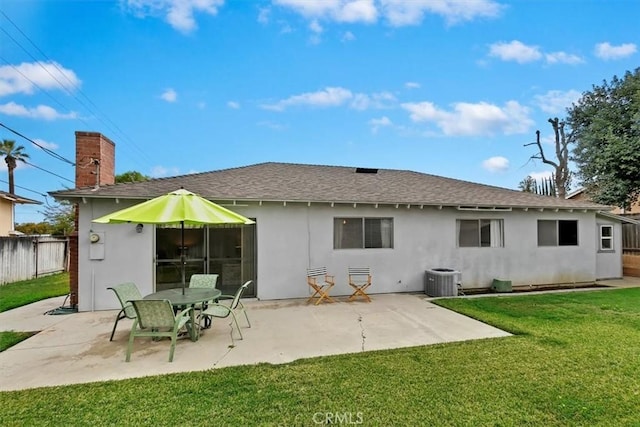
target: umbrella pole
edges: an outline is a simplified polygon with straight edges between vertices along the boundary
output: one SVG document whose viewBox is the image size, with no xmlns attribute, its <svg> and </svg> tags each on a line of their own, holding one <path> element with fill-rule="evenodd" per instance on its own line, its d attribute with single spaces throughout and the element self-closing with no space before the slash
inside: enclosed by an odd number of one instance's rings
<svg viewBox="0 0 640 427">
<path fill-rule="evenodd" d="M 182 293 L 184 296 L 185 292 L 185 284 L 186 282 L 185 277 L 186 261 L 185 257 L 184 238 L 184 221 L 181 221 L 181 267 L 182 278 L 181 276 L 182 284 Z"/>
</svg>

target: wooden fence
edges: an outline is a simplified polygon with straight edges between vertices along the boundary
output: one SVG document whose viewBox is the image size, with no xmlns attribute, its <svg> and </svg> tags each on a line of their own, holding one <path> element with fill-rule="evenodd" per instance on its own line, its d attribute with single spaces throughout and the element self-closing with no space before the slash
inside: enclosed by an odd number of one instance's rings
<svg viewBox="0 0 640 427">
<path fill-rule="evenodd" d="M 63 238 L 44 236 L 20 236 L 18 237 L 0 237 L 0 285 L 34 278 L 44 275 L 68 270 L 69 252 L 68 238 Z"/>
<path fill-rule="evenodd" d="M 630 224 L 623 224 L 622 227 L 623 262 L 623 275 L 630 276 L 640 277 L 640 225 Z"/>
</svg>

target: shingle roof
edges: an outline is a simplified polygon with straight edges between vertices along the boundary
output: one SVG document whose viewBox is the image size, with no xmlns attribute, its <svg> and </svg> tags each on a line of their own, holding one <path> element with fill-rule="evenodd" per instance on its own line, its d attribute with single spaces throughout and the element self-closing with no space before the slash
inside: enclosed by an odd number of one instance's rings
<svg viewBox="0 0 640 427">
<path fill-rule="evenodd" d="M 0 198 L 2 198 L 18 204 L 42 204 L 42 202 L 31 199 L 6 192 L 2 191 L 0 191 Z"/>
<path fill-rule="evenodd" d="M 50 192 L 52 196 L 62 199 L 83 197 L 98 198 L 149 199 L 183 187 L 210 200 L 314 202 L 400 204 L 448 206 L 515 208 L 547 208 L 605 210 L 610 208 L 592 202 L 561 199 L 405 170 L 376 169 L 363 170 L 377 173 L 357 173 L 355 167 L 328 166 L 269 162 L 229 169 L 150 180 L 145 182 L 127 183 L 102 186 L 98 189 L 84 188 Z"/>
</svg>

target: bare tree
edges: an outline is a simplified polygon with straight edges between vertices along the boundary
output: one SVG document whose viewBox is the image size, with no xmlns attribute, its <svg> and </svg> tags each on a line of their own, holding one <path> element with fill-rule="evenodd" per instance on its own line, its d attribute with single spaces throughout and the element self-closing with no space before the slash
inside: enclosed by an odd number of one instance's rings
<svg viewBox="0 0 640 427">
<path fill-rule="evenodd" d="M 526 144 L 523 146 L 537 145 L 538 149 L 538 153 L 529 157 L 532 159 L 539 159 L 544 163 L 555 167 L 555 173 L 553 174 L 557 196 L 561 198 L 565 198 L 570 182 L 570 172 L 568 168 L 569 151 L 568 147 L 573 141 L 573 133 L 566 134 L 565 129 L 565 122 L 558 119 L 559 118 L 548 119 L 553 129 L 555 138 L 555 149 L 556 159 L 553 160 L 546 157 L 540 140 L 540 131 L 536 130 L 536 142 Z"/>
</svg>

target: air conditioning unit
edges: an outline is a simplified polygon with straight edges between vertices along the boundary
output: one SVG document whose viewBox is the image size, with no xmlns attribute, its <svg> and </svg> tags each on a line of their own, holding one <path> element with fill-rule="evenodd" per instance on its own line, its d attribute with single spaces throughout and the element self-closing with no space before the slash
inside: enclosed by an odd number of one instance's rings
<svg viewBox="0 0 640 427">
<path fill-rule="evenodd" d="M 430 296 L 436 297 L 445 296 L 458 296 L 458 290 L 461 289 L 461 272 L 446 268 L 433 268 L 425 271 L 425 293 Z"/>
</svg>

